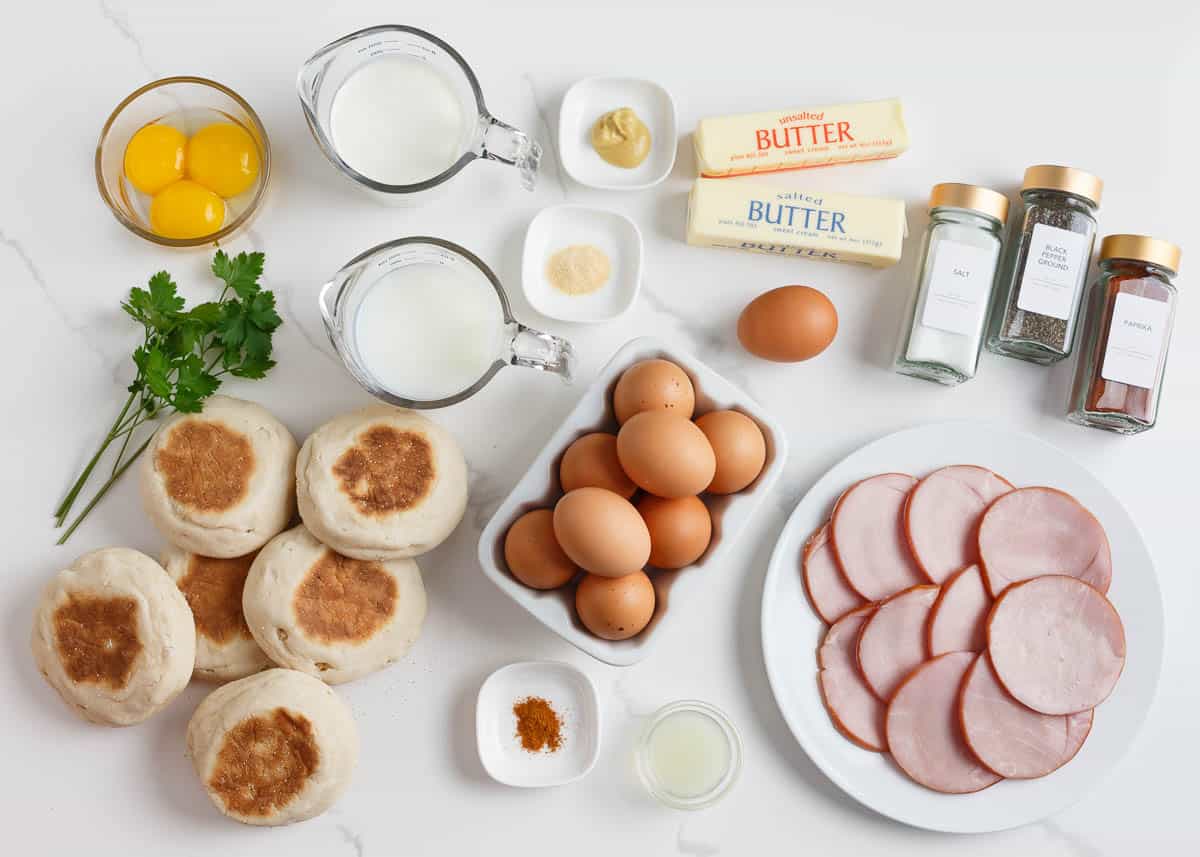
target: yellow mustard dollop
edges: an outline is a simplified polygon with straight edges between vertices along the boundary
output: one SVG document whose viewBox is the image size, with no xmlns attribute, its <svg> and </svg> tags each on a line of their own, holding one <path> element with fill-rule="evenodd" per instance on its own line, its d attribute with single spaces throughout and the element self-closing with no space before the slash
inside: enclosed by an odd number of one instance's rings
<svg viewBox="0 0 1200 857">
<path fill-rule="evenodd" d="M 629 169 L 636 168 L 648 157 L 651 147 L 651 136 L 648 128 L 632 108 L 622 107 L 603 114 L 592 127 L 591 142 L 594 149 L 605 161 L 616 166 Z"/>
</svg>

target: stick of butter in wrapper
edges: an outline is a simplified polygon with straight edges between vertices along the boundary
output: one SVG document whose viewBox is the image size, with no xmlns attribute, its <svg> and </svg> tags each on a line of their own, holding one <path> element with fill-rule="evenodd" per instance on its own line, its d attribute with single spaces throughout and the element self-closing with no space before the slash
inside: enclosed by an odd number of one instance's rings
<svg viewBox="0 0 1200 857">
<path fill-rule="evenodd" d="M 701 119 L 693 136 L 700 175 L 707 177 L 720 177 L 813 167 L 858 161 L 893 158 L 907 150 L 909 142 L 899 98 L 795 110 L 787 110 Z"/>
<path fill-rule="evenodd" d="M 688 200 L 687 243 L 697 246 L 733 248 L 762 253 L 886 267 L 899 262 L 907 226 L 903 201 L 829 192 L 814 192 L 741 181 L 697 178 Z"/>
</svg>

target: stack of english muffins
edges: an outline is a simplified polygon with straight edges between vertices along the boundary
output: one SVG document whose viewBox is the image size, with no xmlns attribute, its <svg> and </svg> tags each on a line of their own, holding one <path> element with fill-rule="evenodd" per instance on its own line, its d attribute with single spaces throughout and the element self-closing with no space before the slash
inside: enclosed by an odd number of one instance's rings
<svg viewBox="0 0 1200 857">
<path fill-rule="evenodd" d="M 462 519 L 467 501 L 467 467 L 458 444 L 444 429 L 415 412 L 377 405 L 337 417 L 314 431 L 299 450 L 288 428 L 256 403 L 213 395 L 198 414 L 176 414 L 157 431 L 142 461 L 141 490 L 146 514 L 169 543 L 158 562 L 135 550 L 111 547 L 83 555 L 46 585 L 35 615 L 32 646 L 40 671 L 71 707 L 90 721 L 110 725 L 138 724 L 169 703 L 192 678 L 228 683 L 205 698 L 188 725 L 187 752 L 217 809 L 244 824 L 275 825 L 311 818 L 331 806 L 347 785 L 357 757 L 357 734 L 348 708 L 328 686 L 362 677 L 402 658 L 418 637 L 426 614 L 426 596 L 416 558 L 444 541 Z"/>
</svg>

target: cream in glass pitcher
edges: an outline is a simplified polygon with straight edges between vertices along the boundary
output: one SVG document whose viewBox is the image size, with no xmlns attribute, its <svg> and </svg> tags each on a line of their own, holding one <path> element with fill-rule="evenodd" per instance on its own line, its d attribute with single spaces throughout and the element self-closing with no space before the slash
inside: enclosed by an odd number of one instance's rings
<svg viewBox="0 0 1200 857">
<path fill-rule="evenodd" d="M 418 204 L 476 159 L 494 160 L 518 168 L 524 188 L 532 190 L 541 154 L 540 144 L 488 113 L 477 78 L 455 49 L 429 33 L 408 26 L 388 25 L 359 30 L 328 45 L 312 56 L 300 70 L 298 89 L 305 118 L 323 153 L 341 172 L 383 202 Z"/>
<path fill-rule="evenodd" d="M 430 237 L 408 237 L 375 246 L 349 262 L 320 290 L 320 307 L 330 340 L 353 377 L 371 394 L 396 406 L 433 409 L 462 401 L 481 389 L 502 368 L 508 365 L 537 369 L 571 379 L 575 358 L 569 342 L 522 325 L 512 317 L 507 298 L 495 274 L 479 258 L 452 242 Z"/>
</svg>

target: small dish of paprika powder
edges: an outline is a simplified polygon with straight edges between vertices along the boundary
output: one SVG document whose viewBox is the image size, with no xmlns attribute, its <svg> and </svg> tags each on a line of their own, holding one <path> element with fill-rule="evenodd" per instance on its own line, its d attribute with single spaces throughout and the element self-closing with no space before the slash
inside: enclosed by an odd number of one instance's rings
<svg viewBox="0 0 1200 857">
<path fill-rule="evenodd" d="M 479 756 L 485 770 L 498 782 L 517 787 L 541 787 L 565 784 L 581 778 L 592 769 L 598 756 L 600 714 L 597 690 L 591 679 L 578 669 L 566 663 L 549 661 L 511 663 L 491 674 L 482 685 L 478 694 L 476 720 Z"/>
</svg>

